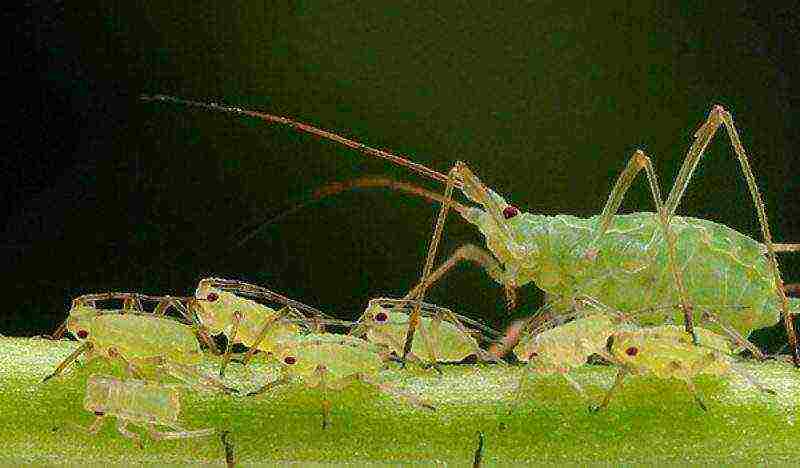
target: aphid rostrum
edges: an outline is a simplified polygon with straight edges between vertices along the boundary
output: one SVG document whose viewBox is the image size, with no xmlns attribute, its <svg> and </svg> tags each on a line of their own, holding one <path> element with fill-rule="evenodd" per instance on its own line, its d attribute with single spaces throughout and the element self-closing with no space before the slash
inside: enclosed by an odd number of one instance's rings
<svg viewBox="0 0 800 468">
<path fill-rule="evenodd" d="M 213 435 L 215 429 L 185 430 L 179 425 L 180 403 L 179 390 L 174 386 L 139 380 L 120 380 L 110 376 L 94 374 L 88 378 L 84 403 L 85 410 L 95 413 L 96 418 L 92 425 L 85 429 L 91 434 L 96 434 L 100 429 L 106 417 L 111 416 L 117 418 L 117 429 L 120 434 L 131 439 L 141 448 L 142 444 L 140 436 L 127 428 L 127 424 L 137 424 L 145 426 L 152 438 L 160 440 L 202 437 Z M 166 426 L 172 430 L 166 432 L 158 431 L 155 426 Z"/>
<path fill-rule="evenodd" d="M 299 336 L 279 343 L 280 350 L 273 355 L 281 367 L 281 377 L 259 389 L 252 392 L 248 395 L 261 394 L 277 386 L 300 380 L 306 388 L 319 388 L 323 394 L 322 407 L 322 428 L 328 427 L 330 419 L 331 402 L 328 398 L 328 391 L 337 391 L 357 382 L 370 386 L 383 393 L 388 394 L 420 408 L 434 410 L 434 406 L 421 398 L 397 388 L 392 384 L 380 381 L 379 372 L 386 368 L 385 359 L 374 345 L 356 337 L 345 335 L 324 333 Z"/>
<path fill-rule="evenodd" d="M 495 280 L 504 285 L 511 303 L 515 288 L 533 282 L 552 297 L 567 301 L 579 294 L 586 294 L 618 310 L 676 310 L 686 329 L 697 342 L 693 329 L 694 314 L 713 311 L 737 333 L 745 336 L 755 329 L 774 324 L 779 318 L 786 328 L 796 365 L 800 366 L 797 343 L 790 311 L 799 307 L 797 302 L 790 302 L 784 291 L 775 252 L 798 250 L 798 244 L 775 244 L 770 233 L 765 208 L 731 115 L 720 106 L 713 106 L 706 120 L 697 131 L 670 193 L 663 201 L 651 159 L 641 150 L 636 151 L 619 177 L 600 215 L 588 219 L 565 215 L 545 216 L 522 212 L 484 184 L 463 162 L 458 161 L 446 175 L 404 158 L 288 118 L 244 109 L 157 95 L 142 96 L 142 100 L 174 103 L 247 116 L 284 125 L 331 140 L 371 156 L 383 158 L 447 185 L 415 300 L 422 300 L 431 278 L 443 275 L 431 268 L 447 213 L 450 207 L 484 234 L 492 261 L 484 265 Z M 674 215 L 686 188 L 706 148 L 720 126 L 724 126 L 744 175 L 755 207 L 764 243 L 760 243 L 721 224 L 707 220 Z M 631 183 L 644 168 L 657 211 L 617 215 L 623 198 Z M 405 353 L 411 350 L 414 331 L 419 322 L 419 309 L 414 309 L 405 345 Z M 452 200 L 452 192 L 456 187 L 476 206 L 466 206 Z M 665 315 L 661 312 L 653 316 L 639 315 L 642 324 L 662 324 Z M 448 268 L 462 260 L 471 260 L 483 263 L 482 259 L 463 256 L 444 263 Z"/>
</svg>

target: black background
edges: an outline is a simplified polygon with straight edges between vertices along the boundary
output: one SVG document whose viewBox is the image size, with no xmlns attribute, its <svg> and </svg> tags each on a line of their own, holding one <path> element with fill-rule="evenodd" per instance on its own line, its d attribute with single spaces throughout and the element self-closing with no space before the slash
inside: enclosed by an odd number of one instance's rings
<svg viewBox="0 0 800 468">
<path fill-rule="evenodd" d="M 352 192 L 321 201 L 266 228 L 240 248 L 232 249 L 243 228 L 282 212 L 324 184 L 375 173 L 442 189 L 407 171 L 316 138 L 242 117 L 136 100 L 140 93 L 161 93 L 240 106 L 293 117 L 399 153 L 444 173 L 461 158 L 488 184 L 524 210 L 546 214 L 567 213 L 588 217 L 601 209 L 615 178 L 636 147 L 651 154 L 666 194 L 696 129 L 714 103 L 732 111 L 764 197 L 776 241 L 800 241 L 797 162 L 799 85 L 798 16 L 790 1 L 775 9 L 758 2 L 616 2 L 497 2 L 492 8 L 471 2 L 318 2 L 109 2 L 76 9 L 45 3 L 28 3 L 15 22 L 11 70 L 4 115 L 5 146 L 0 193 L 5 221 L 0 244 L 4 304 L 0 316 L 0 333 L 30 335 L 50 331 L 65 316 L 71 298 L 87 292 L 120 290 L 190 295 L 200 277 L 216 275 L 262 284 L 342 318 L 355 318 L 370 297 L 403 294 L 419 277 L 437 208 L 422 200 L 382 190 Z M 751 200 L 726 137 L 721 132 L 709 148 L 677 212 L 717 221 L 761 239 Z M 509 321 L 501 289 L 472 267 L 459 269 L 428 294 L 431 300 L 499 327 Z M 451 216 L 439 259 L 465 242 L 483 243 L 479 232 Z M 622 211 L 650 210 L 653 206 L 643 177 L 633 185 Z M 527 314 L 542 301 L 533 286 L 523 289 L 517 316 Z M 798 257 L 781 255 L 785 280 L 800 280 Z"/>
</svg>

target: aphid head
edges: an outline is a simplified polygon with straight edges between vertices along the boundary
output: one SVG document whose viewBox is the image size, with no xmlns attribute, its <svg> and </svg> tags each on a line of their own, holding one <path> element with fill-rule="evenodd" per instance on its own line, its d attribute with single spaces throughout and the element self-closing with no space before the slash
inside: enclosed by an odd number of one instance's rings
<svg viewBox="0 0 800 468">
<path fill-rule="evenodd" d="M 218 333 L 224 329 L 229 324 L 225 317 L 231 318 L 232 305 L 229 297 L 231 293 L 222 291 L 215 288 L 205 280 L 200 282 L 195 293 L 195 300 L 193 304 L 193 308 L 198 320 L 213 333 Z"/>
<path fill-rule="evenodd" d="M 66 326 L 67 330 L 75 337 L 79 340 L 83 340 L 88 339 L 91 335 L 93 319 L 101 314 L 101 311 L 92 307 L 84 305 L 73 305 L 73 307 L 70 311 Z"/>
</svg>

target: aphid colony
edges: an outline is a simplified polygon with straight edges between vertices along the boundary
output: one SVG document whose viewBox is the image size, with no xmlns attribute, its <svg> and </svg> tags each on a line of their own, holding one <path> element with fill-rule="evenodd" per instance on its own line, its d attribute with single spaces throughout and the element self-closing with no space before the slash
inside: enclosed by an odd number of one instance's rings
<svg viewBox="0 0 800 468">
<path fill-rule="evenodd" d="M 81 343 L 45 380 L 61 375 L 77 358 L 115 360 L 123 364 L 126 376 L 93 374 L 88 378 L 84 408 L 97 416 L 88 431 L 95 434 L 109 415 L 117 418 L 117 431 L 141 445 L 140 435 L 128 429 L 128 424 L 144 425 L 155 440 L 198 437 L 214 434 L 214 429 L 186 430 L 179 425 L 180 387 L 241 397 L 268 396 L 273 388 L 294 383 L 322 390 L 322 428 L 330 426 L 331 403 L 327 393 L 359 382 L 421 410 L 435 411 L 435 406 L 423 396 L 401 389 L 383 377 L 383 371 L 397 362 L 438 370 L 439 364 L 482 362 L 509 366 L 500 355 L 484 350 L 480 345 L 499 341 L 500 335 L 483 324 L 435 305 L 408 299 L 373 299 L 357 322 L 338 321 L 316 309 L 259 286 L 226 279 L 210 278 L 201 280 L 193 297 L 151 296 L 135 293 L 88 294 L 74 299 L 69 315 L 54 335 L 55 339 L 67 331 Z M 524 398 L 524 385 L 538 375 L 559 373 L 583 394 L 581 386 L 568 374 L 594 354 L 619 367 L 618 377 L 605 399 L 593 409 L 603 408 L 626 375 L 652 373 L 658 377 L 683 379 L 702 408 L 706 408 L 691 381 L 696 375 L 741 372 L 732 361 L 737 346 L 724 337 L 697 326 L 701 344 L 694 345 L 689 335 L 676 326 L 640 327 L 634 320 L 590 298 L 582 297 L 574 302 L 571 313 L 526 329 L 512 353 L 525 364 L 514 401 Z M 278 378 L 247 394 L 225 384 L 221 377 L 231 361 L 246 367 L 257 353 L 278 369 Z M 419 306 L 421 317 L 411 351 L 403 361 L 403 346 L 413 309 Z M 205 356 L 220 363 L 219 373 L 210 376 L 197 367 Z M 225 350 L 217 349 L 213 335 L 226 336 Z M 232 356 L 233 344 L 243 344 L 249 351 Z M 102 308 L 100 303 L 110 301 L 123 304 L 119 309 Z M 329 333 L 325 327 L 347 328 L 350 333 Z M 181 385 L 161 382 L 166 376 L 181 381 Z M 174 307 L 180 319 L 166 315 Z M 264 302 L 282 304 L 277 311 Z M 157 425 L 171 429 L 165 432 L 157 429 Z M 156 303 L 149 312 L 146 303 Z"/>
</svg>

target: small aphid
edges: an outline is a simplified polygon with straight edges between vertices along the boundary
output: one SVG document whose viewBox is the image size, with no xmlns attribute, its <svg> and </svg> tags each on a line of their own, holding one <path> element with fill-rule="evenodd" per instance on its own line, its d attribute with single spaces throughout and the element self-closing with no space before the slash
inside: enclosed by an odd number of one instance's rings
<svg viewBox="0 0 800 468">
<path fill-rule="evenodd" d="M 613 393 L 618 389 L 627 374 L 637 375 L 652 374 L 659 378 L 674 378 L 684 381 L 700 407 L 705 411 L 707 408 L 692 382 L 695 377 L 702 374 L 722 376 L 735 373 L 743 376 L 753 385 L 763 392 L 771 394 L 775 392 L 762 386 L 734 363 L 731 354 L 734 348 L 727 339 L 701 327 L 696 327 L 701 345 L 694 345 L 690 337 L 680 328 L 673 325 L 667 325 L 631 331 L 619 331 L 609 337 L 606 346 L 607 355 L 620 368 L 615 381 L 600 405 L 591 407 L 594 412 L 607 407 Z"/>
<path fill-rule="evenodd" d="M 378 373 L 385 368 L 385 362 L 374 345 L 355 337 L 325 333 L 300 336 L 280 343 L 275 358 L 281 367 L 281 378 L 247 395 L 257 395 L 265 392 L 274 387 L 299 379 L 306 388 L 319 388 L 323 393 L 322 408 L 322 429 L 329 427 L 331 403 L 328 397 L 328 390 L 337 391 L 357 382 L 368 385 L 379 391 L 401 399 L 415 406 L 429 410 L 435 410 L 433 405 L 418 397 L 401 390 L 390 384 L 379 382 Z"/>
<path fill-rule="evenodd" d="M 262 287 L 239 281 L 216 278 L 207 278 L 200 281 L 195 294 L 197 301 L 195 311 L 198 319 L 206 330 L 212 334 L 224 333 L 227 338 L 228 344 L 220 371 L 222 377 L 233 344 L 242 344 L 251 348 L 242 360 L 243 365 L 247 364 L 256 351 L 261 351 L 269 354 L 275 352 L 275 343 L 309 331 L 315 320 L 320 323 L 331 318 L 314 308 L 288 298 Z M 284 304 L 283 308 L 277 311 L 265 305 L 242 296 Z"/>
<path fill-rule="evenodd" d="M 498 362 L 495 356 L 480 348 L 477 337 L 487 339 L 498 337 L 499 333 L 476 321 L 456 314 L 448 309 L 430 303 L 421 303 L 421 319 L 418 328 L 420 339 L 414 341 L 411 351 L 412 356 L 429 364 L 448 362 L 458 362 L 474 356 L 484 361 Z M 367 308 L 351 334 L 358 336 L 365 335 L 368 341 L 381 345 L 399 357 L 403 355 L 404 340 L 408 329 L 410 312 L 417 301 L 406 299 L 396 299 L 378 298 L 370 300 Z M 465 323 L 475 328 L 466 328 Z"/>
<path fill-rule="evenodd" d="M 117 417 L 117 430 L 124 436 L 131 439 L 142 449 L 142 443 L 139 435 L 126 429 L 129 423 L 145 425 L 151 437 L 158 440 L 203 437 L 214 434 L 214 429 L 207 429 L 188 431 L 179 426 L 180 403 L 178 388 L 139 380 L 119 380 L 110 376 L 94 374 L 88 378 L 84 408 L 97 416 L 90 428 L 84 428 L 91 434 L 97 434 L 106 416 Z M 167 426 L 173 431 L 163 432 L 156 430 L 156 426 Z"/>
</svg>

